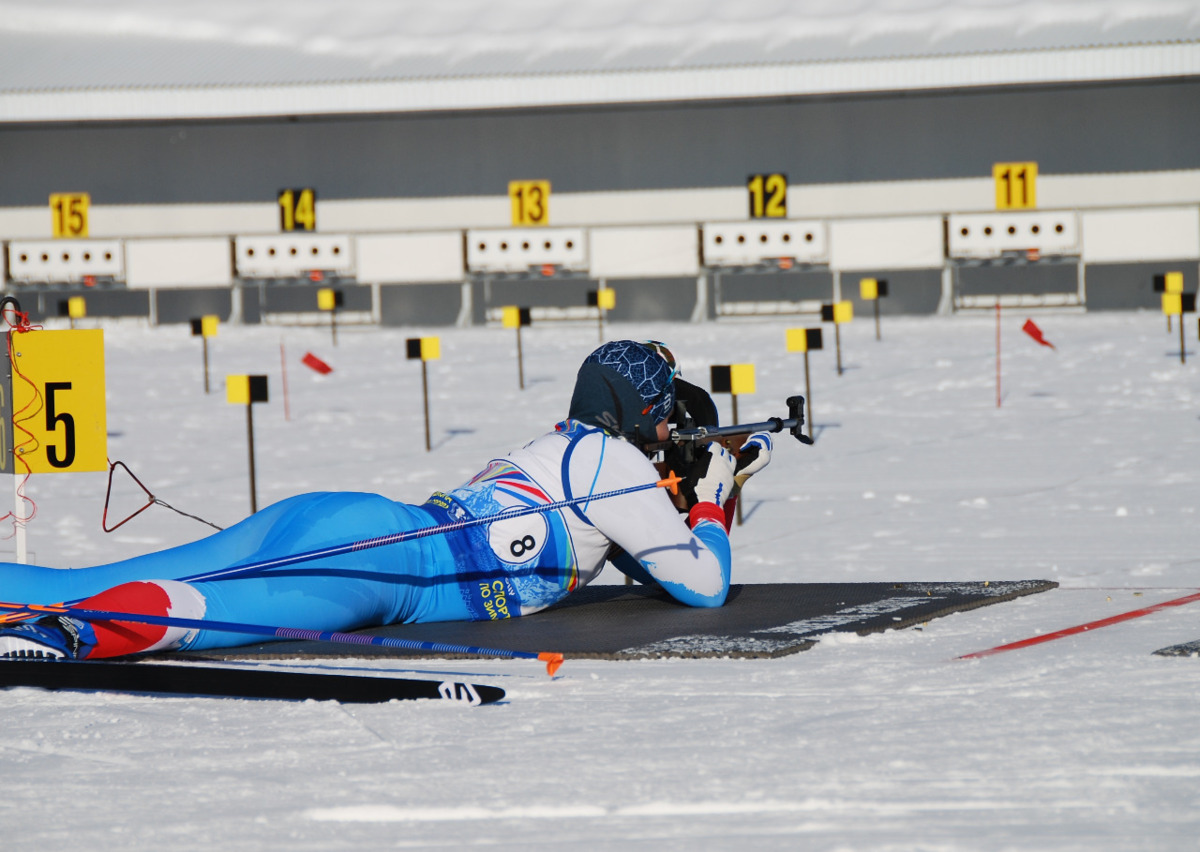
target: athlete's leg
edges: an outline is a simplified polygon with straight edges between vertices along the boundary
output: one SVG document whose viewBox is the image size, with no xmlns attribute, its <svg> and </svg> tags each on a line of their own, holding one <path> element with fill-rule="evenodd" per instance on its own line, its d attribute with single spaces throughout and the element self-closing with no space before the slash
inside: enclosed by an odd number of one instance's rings
<svg viewBox="0 0 1200 852">
<path fill-rule="evenodd" d="M 74 658 L 79 659 L 110 657 L 175 648 L 196 631 L 180 627 L 123 621 L 87 621 L 67 615 L 56 615 L 0 627 L 0 657 Z M 132 582 L 123 584 L 80 601 L 80 608 L 195 619 L 203 617 L 206 604 L 201 593 L 187 584 L 169 580 L 149 582 Z"/>
<path fill-rule="evenodd" d="M 422 605 L 440 590 L 440 584 L 453 585 L 453 560 L 442 555 L 446 547 L 434 538 L 362 550 L 242 578 L 185 584 L 160 581 L 167 569 L 182 577 L 212 568 L 275 557 L 428 525 L 432 521 L 425 512 L 371 494 L 318 494 L 279 503 L 234 528 L 196 543 L 109 566 L 75 572 L 41 571 L 108 577 L 117 565 L 127 578 L 131 573 L 139 579 L 87 596 L 81 605 L 98 609 L 324 630 L 346 630 L 368 625 L 412 620 L 429 607 Z M 208 648 L 262 641 L 262 635 L 209 631 L 192 632 L 118 622 L 96 622 L 87 655 L 95 658 L 175 647 Z M 64 595 L 61 588 L 52 594 L 26 598 L 26 602 L 45 602 L 82 597 L 79 583 Z M 252 523 L 269 511 L 270 523 Z M 7 587 L 6 576 L 0 572 L 0 587 Z"/>
<path fill-rule="evenodd" d="M 176 579 L 216 568 L 226 567 L 244 562 L 261 549 L 275 528 L 289 516 L 298 513 L 325 496 L 321 494 L 304 494 L 279 502 L 218 533 L 185 545 L 117 562 L 86 568 L 61 569 L 27 564 L 0 563 L 0 601 L 46 604 L 77 600 L 126 582 L 156 579 Z"/>
<path fill-rule="evenodd" d="M 0 600 L 30 603 L 53 603 L 76 600 L 126 582 L 157 579 L 180 579 L 209 571 L 393 533 L 431 522 L 428 516 L 376 494 L 346 492 L 304 494 L 276 503 L 229 528 L 192 543 L 104 565 L 67 570 L 16 564 L 0 564 Z"/>
</svg>

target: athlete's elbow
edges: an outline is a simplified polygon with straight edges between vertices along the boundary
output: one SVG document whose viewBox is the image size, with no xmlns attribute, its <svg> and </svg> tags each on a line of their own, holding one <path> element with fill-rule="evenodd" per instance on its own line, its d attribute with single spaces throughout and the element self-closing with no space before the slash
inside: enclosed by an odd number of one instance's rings
<svg viewBox="0 0 1200 852">
<path fill-rule="evenodd" d="M 702 592 L 694 588 L 690 588 L 673 594 L 677 599 L 691 607 L 698 608 L 715 608 L 723 606 L 726 601 L 729 589 L 728 584 L 722 584 L 719 588 L 706 592 Z"/>
<path fill-rule="evenodd" d="M 717 595 L 704 597 L 698 597 L 693 601 L 688 603 L 692 606 L 698 608 L 718 608 L 725 604 L 727 596 L 727 590 L 726 590 Z"/>
</svg>

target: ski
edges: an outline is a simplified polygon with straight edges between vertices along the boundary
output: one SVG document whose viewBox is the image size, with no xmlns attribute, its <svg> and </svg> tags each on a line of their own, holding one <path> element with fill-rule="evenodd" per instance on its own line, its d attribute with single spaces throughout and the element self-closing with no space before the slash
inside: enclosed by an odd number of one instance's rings
<svg viewBox="0 0 1200 852">
<path fill-rule="evenodd" d="M 1200 656 L 1200 640 L 1196 640 L 1189 642 L 1165 647 L 1152 652 L 1154 655 L 1167 656 L 1195 657 Z"/>
<path fill-rule="evenodd" d="M 343 703 L 375 703 L 393 700 L 438 699 L 474 706 L 497 702 L 506 695 L 502 688 L 472 683 L 405 678 L 270 671 L 194 665 L 159 664 L 146 662 L 81 662 L 26 660 L 0 660 L 0 688 L 31 687 L 53 690 L 94 691 L 253 699 L 302 700 L 333 700 Z"/>
</svg>

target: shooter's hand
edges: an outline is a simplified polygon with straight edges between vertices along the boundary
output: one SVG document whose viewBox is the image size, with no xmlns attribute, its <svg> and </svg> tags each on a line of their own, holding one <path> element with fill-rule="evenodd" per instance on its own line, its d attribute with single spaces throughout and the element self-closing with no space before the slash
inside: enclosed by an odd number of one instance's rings
<svg viewBox="0 0 1200 852">
<path fill-rule="evenodd" d="M 687 499 L 689 508 L 697 503 L 711 503 L 721 506 L 732 494 L 736 459 L 716 441 L 709 443 L 707 447 L 697 451 L 696 458 L 688 477 L 680 486 Z"/>
<path fill-rule="evenodd" d="M 750 436 L 740 448 L 735 471 L 738 483 L 742 483 L 752 475 L 762 470 L 770 463 L 773 447 L 773 441 L 770 434 L 766 432 L 756 432 Z"/>
</svg>

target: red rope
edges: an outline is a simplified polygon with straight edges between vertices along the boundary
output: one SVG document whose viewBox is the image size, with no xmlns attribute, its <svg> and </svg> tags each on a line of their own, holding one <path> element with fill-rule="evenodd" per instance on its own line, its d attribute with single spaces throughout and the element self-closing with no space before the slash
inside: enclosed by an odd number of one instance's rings
<svg viewBox="0 0 1200 852">
<path fill-rule="evenodd" d="M 14 335 L 40 330 L 43 326 L 30 324 L 28 313 L 13 309 L 3 309 L 3 317 L 9 328 L 7 337 L 8 353 L 13 375 L 28 384 L 34 393 L 31 401 L 21 409 L 13 412 L 14 443 L 13 447 L 14 467 L 18 463 L 25 467 L 25 475 L 16 490 L 17 497 L 28 505 L 29 511 L 26 516 L 17 515 L 17 507 L 0 516 L 0 522 L 12 520 L 12 532 L 1 538 L 8 539 L 16 535 L 18 525 L 25 525 L 37 515 L 37 503 L 27 496 L 24 489 L 33 471 L 19 449 L 31 446 L 36 449 L 38 442 L 35 436 L 20 423 L 35 417 L 42 407 L 42 397 L 35 383 L 21 373 L 15 353 Z M 15 440 L 17 430 L 28 437 L 19 443 Z"/>
</svg>

